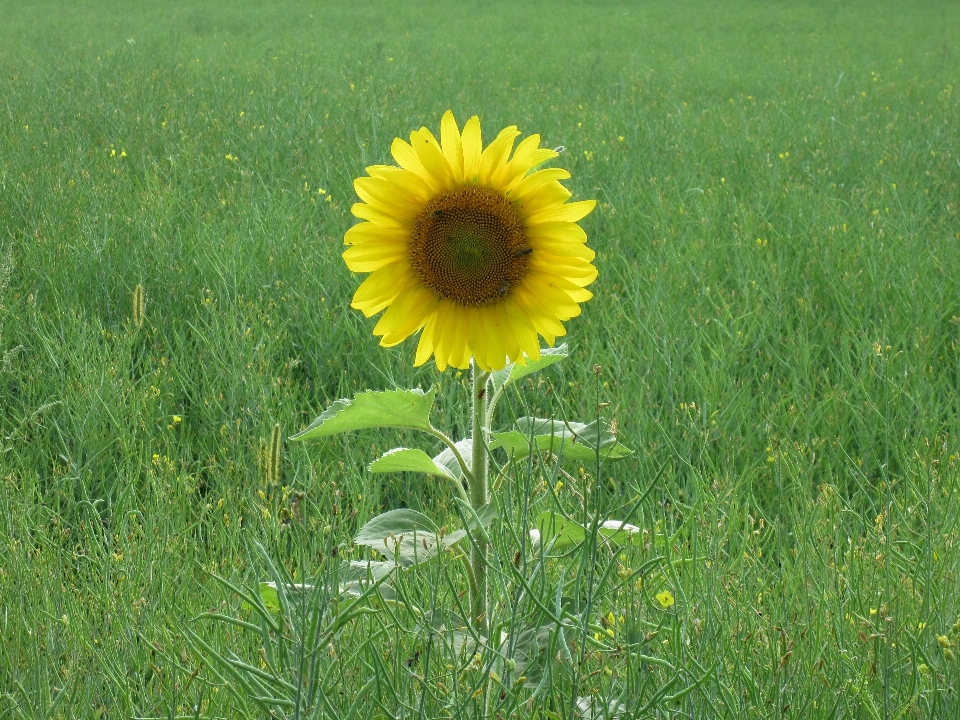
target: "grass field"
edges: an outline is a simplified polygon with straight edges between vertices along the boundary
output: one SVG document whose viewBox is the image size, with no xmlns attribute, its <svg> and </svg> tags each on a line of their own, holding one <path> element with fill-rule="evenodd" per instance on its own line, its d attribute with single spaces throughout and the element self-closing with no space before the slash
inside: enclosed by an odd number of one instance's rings
<svg viewBox="0 0 960 720">
<path fill-rule="evenodd" d="M 425 124 L 436 131 L 442 111 L 481 116 L 486 138 L 510 123 L 566 150 L 554 164 L 571 170 L 574 199 L 597 198 L 598 209 L 584 221 L 600 274 L 582 316 L 568 323 L 570 356 L 509 397 L 505 411 L 591 420 L 605 402 L 633 456 L 602 468 L 544 461 L 507 467 L 493 543 L 491 620 L 510 637 L 564 609 L 571 623 L 538 690 L 516 681 L 496 643 L 470 659 L 427 630 L 424 613 L 454 606 L 465 582 L 448 563 L 419 566 L 397 581 L 407 605 L 376 602 L 313 656 L 324 700 L 306 713 L 277 703 L 276 717 L 603 717 L 587 697 L 627 718 L 951 718 L 960 715 L 960 496 L 960 10 L 956 2 L 801 2 L 263 3 L 0 2 L 0 526 L 0 718 L 215 717 L 267 716 L 213 653 L 235 657 L 298 686 L 297 622 L 277 630 L 295 650 L 274 659 L 256 632 L 196 616 L 207 610 L 258 622 L 214 575 L 254 592 L 273 564 L 299 581 L 328 574 L 340 559 L 362 557 L 351 540 L 366 519 L 394 507 L 416 508 L 453 527 L 460 523 L 447 487 L 410 475 L 371 475 L 363 469 L 380 451 L 421 440 L 396 432 L 364 432 L 309 444 L 283 444 L 279 478 L 262 472 L 261 450 L 278 422 L 285 437 L 306 426 L 329 402 L 361 390 L 439 385 L 435 421 L 458 437 L 469 433 L 467 376 L 412 366 L 414 341 L 384 351 L 349 301 L 358 281 L 340 259 L 356 178 L 368 164 L 388 162 L 391 140 Z M 584 504 L 646 529 L 648 541 L 617 552 L 588 542 L 561 558 L 512 564 L 518 537 L 545 508 L 579 517 Z M 132 296 L 141 284 L 146 298 L 142 328 L 133 319 Z M 339 604 L 331 602 L 321 623 L 336 622 Z"/>
</svg>

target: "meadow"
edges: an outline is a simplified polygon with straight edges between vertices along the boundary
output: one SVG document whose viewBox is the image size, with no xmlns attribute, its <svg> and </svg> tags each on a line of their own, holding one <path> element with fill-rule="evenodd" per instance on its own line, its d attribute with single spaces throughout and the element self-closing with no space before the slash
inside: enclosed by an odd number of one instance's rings
<svg viewBox="0 0 960 720">
<path fill-rule="evenodd" d="M 147 3 L 0 1 L 0 500 L 0 718 L 358 717 L 403 718 L 951 718 L 960 715 L 960 14 L 957 2 L 712 2 L 342 3 L 289 0 L 257 5 L 202 0 Z M 465 592 L 464 580 L 446 561 L 411 568 L 395 584 L 403 603 L 370 597 L 368 612 L 347 618 L 343 599 L 323 598 L 324 645 L 308 647 L 297 611 L 271 631 L 228 585 L 252 594 L 275 574 L 321 585 L 342 560 L 366 557 L 352 539 L 367 519 L 391 508 L 414 508 L 453 528 L 463 525 L 447 485 L 407 473 L 370 475 L 366 464 L 388 448 L 422 441 L 400 431 L 364 431 L 309 443 L 285 442 L 333 402 L 364 389 L 437 387 L 435 424 L 468 435 L 467 375 L 413 364 L 414 340 L 384 350 L 349 301 L 359 281 L 340 259 L 355 197 L 352 182 L 371 163 L 390 163 L 390 141 L 424 125 L 435 130 L 448 107 L 462 121 L 479 114 L 486 140 L 511 123 L 565 151 L 552 164 L 569 169 L 574 199 L 596 198 L 599 207 L 584 222 L 600 274 L 583 314 L 567 323 L 569 356 L 508 392 L 502 415 L 614 420 L 631 457 L 599 466 L 544 458 L 504 465 L 499 518 L 492 526 L 492 619 L 509 639 L 517 628 L 549 628 L 550 643 L 538 682 L 520 682 L 508 649 L 494 642 L 466 653 L 429 620 Z M 643 528 L 645 541 L 621 548 L 591 540 L 551 559 L 514 555 L 534 516 L 543 511 L 619 518 Z M 319 687 L 315 706 L 299 704 L 304 677 Z M 277 424 L 280 435 L 271 465 L 263 459 Z M 288 699 L 263 708 L 262 688 Z"/>
</svg>

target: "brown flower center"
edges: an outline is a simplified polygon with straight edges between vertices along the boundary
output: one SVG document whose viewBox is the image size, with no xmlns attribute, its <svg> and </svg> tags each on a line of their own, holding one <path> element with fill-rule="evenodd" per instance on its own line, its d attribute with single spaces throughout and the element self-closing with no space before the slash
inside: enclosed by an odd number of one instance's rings
<svg viewBox="0 0 960 720">
<path fill-rule="evenodd" d="M 526 240 L 524 223 L 515 207 L 499 192 L 481 186 L 466 186 L 439 195 L 431 200 L 416 218 L 411 238 L 411 262 L 420 279 L 442 297 L 464 306 L 480 306 L 503 299 L 526 273 L 531 250 Z"/>
</svg>

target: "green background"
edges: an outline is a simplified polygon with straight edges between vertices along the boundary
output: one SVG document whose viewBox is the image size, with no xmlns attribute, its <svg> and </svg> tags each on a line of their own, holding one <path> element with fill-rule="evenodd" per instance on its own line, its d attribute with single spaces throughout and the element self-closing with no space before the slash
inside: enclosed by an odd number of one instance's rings
<svg viewBox="0 0 960 720">
<path fill-rule="evenodd" d="M 319 3 L 0 3 L 0 324 L 0 716 L 39 716 L 63 686 L 73 693 L 58 713 L 157 716 L 192 703 L 174 667 L 155 659 L 151 641 L 184 653 L 178 627 L 224 597 L 209 572 L 250 583 L 264 575 L 247 553 L 254 537 L 282 556 L 316 553 L 325 526 L 345 545 L 366 518 L 399 505 L 454 518 L 447 488 L 363 471 L 378 452 L 415 438 L 376 432 L 284 449 L 280 483 L 264 483 L 258 453 L 276 422 L 287 436 L 304 427 L 331 401 L 362 389 L 440 385 L 435 425 L 466 435 L 466 377 L 412 366 L 414 340 L 384 351 L 348 300 L 359 281 L 339 259 L 357 177 L 368 164 L 388 162 L 390 140 L 425 124 L 436 132 L 442 111 L 481 116 L 486 140 L 509 123 L 566 150 L 554 164 L 570 169 L 573 199 L 597 198 L 598 209 L 584 221 L 600 274 L 581 317 L 568 322 L 571 356 L 510 402 L 517 412 L 590 420 L 601 401 L 635 455 L 599 477 L 605 509 L 614 514 L 665 466 L 642 518 L 682 530 L 677 552 L 713 559 L 675 581 L 674 627 L 695 645 L 661 648 L 679 668 L 719 664 L 725 685 L 683 700 L 695 717 L 820 716 L 955 712 L 956 668 L 935 641 L 956 621 L 960 355 L 960 133 L 960 9 L 955 2 Z M 132 325 L 131 296 L 139 283 L 146 291 L 145 326 Z M 235 637 L 207 627 L 211 640 L 233 648 Z"/>
</svg>

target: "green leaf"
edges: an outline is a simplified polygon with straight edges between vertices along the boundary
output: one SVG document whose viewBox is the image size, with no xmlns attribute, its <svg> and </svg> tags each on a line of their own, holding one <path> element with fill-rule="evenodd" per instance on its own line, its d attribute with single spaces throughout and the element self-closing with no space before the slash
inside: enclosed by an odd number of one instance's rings
<svg viewBox="0 0 960 720">
<path fill-rule="evenodd" d="M 280 613 L 282 607 L 276 582 L 260 582 L 259 589 L 261 600 L 264 606 L 271 614 L 276 615 Z M 285 586 L 286 592 L 305 592 L 312 591 L 314 586 L 305 584 L 289 584 Z"/>
<path fill-rule="evenodd" d="M 454 497 L 454 501 L 458 504 L 466 519 L 466 529 L 478 531 L 483 539 L 489 543 L 490 539 L 485 529 L 498 517 L 498 512 L 496 506 L 492 503 L 486 503 L 476 510 L 468 503 L 458 497 Z"/>
<path fill-rule="evenodd" d="M 541 350 L 540 358 L 536 361 L 525 357 L 525 364 L 515 363 L 509 364 L 502 369 L 491 373 L 494 393 L 523 378 L 546 368 L 566 358 L 568 354 L 566 343 L 556 348 L 545 348 Z"/>
<path fill-rule="evenodd" d="M 538 686 L 548 665 L 554 664 L 554 673 L 559 672 L 561 668 L 555 659 L 550 656 L 551 634 L 557 626 L 544 625 L 539 627 L 530 627 L 520 630 L 513 636 L 504 634 L 498 653 L 500 657 L 495 662 L 496 671 L 506 679 L 508 671 L 511 672 L 510 681 L 525 677 L 524 687 L 534 689 Z M 508 670 L 507 660 L 513 660 L 513 670 Z"/>
<path fill-rule="evenodd" d="M 602 460 L 620 460 L 633 452 L 616 441 L 616 436 L 608 430 L 598 431 L 597 422 L 586 424 L 545 419 L 523 417 L 516 421 L 517 430 L 491 434 L 490 448 L 502 448 L 515 459 L 521 459 L 529 454 L 531 447 L 530 438 L 538 451 L 555 455 L 562 455 L 566 459 L 583 462 L 593 461 L 596 457 L 596 448 L 599 442 L 600 456 Z"/>
<path fill-rule="evenodd" d="M 342 399 L 333 403 L 305 430 L 288 439 L 296 441 L 312 439 L 362 429 L 392 427 L 431 430 L 429 416 L 436 391 L 435 387 L 426 393 L 419 389 L 384 391 L 363 391 L 351 399 Z"/>
<path fill-rule="evenodd" d="M 538 516 L 535 530 L 531 532 L 531 538 L 537 540 L 544 546 L 552 545 L 553 549 L 561 549 L 579 544 L 586 539 L 586 531 L 579 523 L 565 518 L 561 515 L 552 511 L 545 511 Z"/>
<path fill-rule="evenodd" d="M 553 511 L 545 511 L 538 516 L 535 529 L 531 531 L 531 538 L 545 546 L 549 546 L 553 542 L 553 549 L 561 549 L 581 543 L 586 539 L 587 531 L 582 525 Z M 640 528 L 620 520 L 608 520 L 601 523 L 598 529 L 598 534 L 604 539 L 617 544 L 625 544 L 642 541 L 643 533 Z"/>
<path fill-rule="evenodd" d="M 389 451 L 369 465 L 368 470 L 373 473 L 412 472 L 417 472 L 454 479 L 458 479 L 445 464 L 438 463 L 436 459 L 432 459 L 423 451 L 418 449 L 396 448 Z M 450 456 L 459 470 L 458 465 L 450 452 Z"/>
<path fill-rule="evenodd" d="M 439 529 L 431 519 L 422 513 L 408 509 L 396 509 L 381 514 L 368 521 L 360 530 L 355 540 L 356 544 L 374 547 L 384 539 L 393 535 L 398 536 L 402 534 L 418 532 L 436 533 Z"/>
<path fill-rule="evenodd" d="M 404 568 L 424 562 L 437 556 L 441 550 L 448 548 L 467 536 L 464 529 L 444 534 L 426 515 L 406 508 L 386 512 L 368 521 L 360 530 L 354 541 L 357 544 L 375 549 Z"/>
<path fill-rule="evenodd" d="M 339 570 L 339 588 L 341 593 L 354 597 L 360 597 L 366 589 L 394 571 L 398 565 L 392 561 L 374 561 L 351 561 L 342 565 Z M 379 590 L 387 600 L 394 598 L 394 591 L 384 582 L 379 585 Z"/>
<path fill-rule="evenodd" d="M 601 536 L 610 541 L 619 544 L 627 544 L 635 542 L 641 542 L 643 537 L 644 532 L 637 526 L 618 520 L 607 520 L 600 524 L 598 532 Z"/>
<path fill-rule="evenodd" d="M 451 476 L 458 480 L 463 480 L 463 471 L 459 463 L 453 453 L 449 448 L 445 448 L 442 452 L 432 459 L 438 466 L 446 468 L 450 472 Z M 472 439 L 467 438 L 454 444 L 469 469 L 472 458 Z"/>
<path fill-rule="evenodd" d="M 275 615 L 279 613 L 281 609 L 278 593 L 276 589 L 275 583 L 260 582 L 260 594 L 263 604 L 268 611 Z"/>
<path fill-rule="evenodd" d="M 572 440 L 574 444 L 579 443 L 586 446 L 592 450 L 598 446 L 605 448 L 616 442 L 616 436 L 605 427 L 601 429 L 597 421 L 587 424 L 560 420 L 522 417 L 516 420 L 516 425 L 519 431 L 527 436 L 533 435 L 540 436 L 554 436 Z"/>
</svg>

